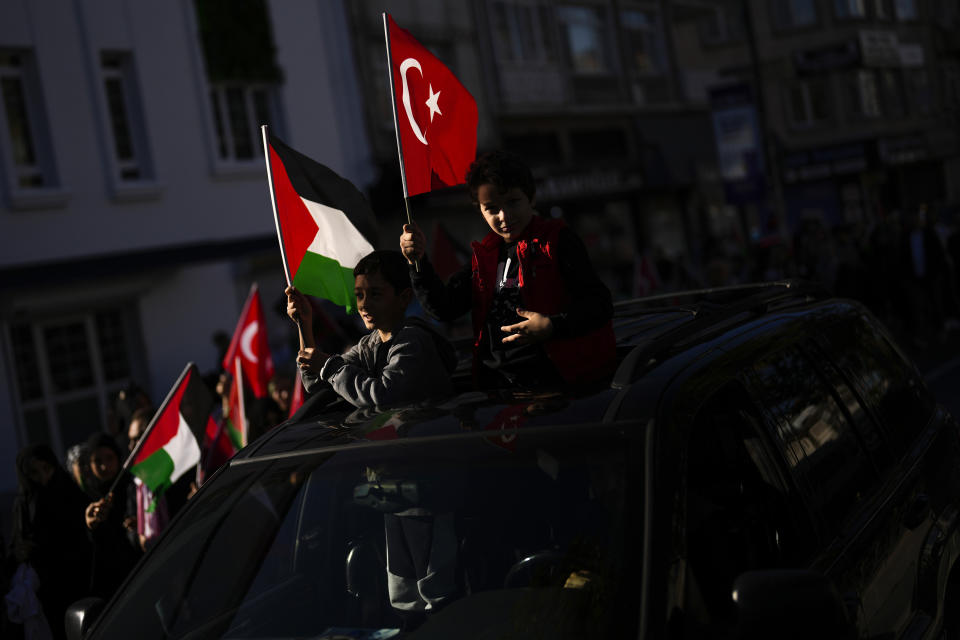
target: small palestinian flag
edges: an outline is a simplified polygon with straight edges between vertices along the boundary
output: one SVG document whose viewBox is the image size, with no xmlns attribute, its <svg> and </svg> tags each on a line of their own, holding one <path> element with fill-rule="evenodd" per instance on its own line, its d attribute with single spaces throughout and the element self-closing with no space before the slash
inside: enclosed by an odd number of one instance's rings
<svg viewBox="0 0 960 640">
<path fill-rule="evenodd" d="M 132 465 L 129 470 L 136 476 L 157 496 L 201 461 L 200 445 L 209 426 L 213 421 L 211 414 L 214 404 L 214 397 L 203 381 L 195 365 L 189 363 L 145 431 L 132 455 Z"/>
<path fill-rule="evenodd" d="M 268 134 L 264 125 L 263 130 L 268 173 L 272 188 L 275 215 L 288 281 L 302 293 L 329 300 L 351 312 L 356 308 L 353 269 L 359 260 L 374 249 L 369 240 L 374 218 L 368 202 L 354 185 L 327 167 L 290 148 L 277 138 Z M 361 233 L 361 229 L 368 229 L 368 234 Z"/>
</svg>

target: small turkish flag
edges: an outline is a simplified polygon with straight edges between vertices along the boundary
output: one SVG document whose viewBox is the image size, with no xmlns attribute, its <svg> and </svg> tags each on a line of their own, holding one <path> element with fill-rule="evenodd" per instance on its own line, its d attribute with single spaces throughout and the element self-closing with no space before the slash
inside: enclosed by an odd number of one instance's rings
<svg viewBox="0 0 960 640">
<path fill-rule="evenodd" d="M 467 171 L 476 156 L 478 112 L 476 101 L 457 79 L 450 70 L 406 31 L 398 26 L 388 14 L 384 14 L 385 27 L 388 37 L 390 64 L 398 132 L 406 177 L 407 197 L 464 183 Z"/>
<path fill-rule="evenodd" d="M 233 373 L 234 358 L 240 357 L 243 375 L 255 397 L 263 398 L 267 395 L 269 382 L 274 374 L 274 366 L 270 352 L 266 324 L 257 285 L 254 283 L 243 309 L 231 341 L 222 363 L 224 370 Z"/>
</svg>

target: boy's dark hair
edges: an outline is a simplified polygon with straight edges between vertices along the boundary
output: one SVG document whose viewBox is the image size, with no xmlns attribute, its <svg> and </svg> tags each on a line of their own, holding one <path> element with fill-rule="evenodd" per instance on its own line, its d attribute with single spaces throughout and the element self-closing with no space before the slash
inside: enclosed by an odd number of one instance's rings
<svg viewBox="0 0 960 640">
<path fill-rule="evenodd" d="M 471 165 L 467 173 L 466 181 L 473 202 L 477 204 L 477 193 L 480 186 L 484 184 L 493 184 L 499 191 L 504 192 L 516 187 L 521 190 L 531 202 L 535 195 L 535 185 L 532 173 L 527 164 L 516 154 L 502 150 L 495 150 L 481 155 Z"/>
<path fill-rule="evenodd" d="M 394 287 L 395 291 L 399 293 L 411 287 L 409 271 L 409 263 L 398 250 L 376 250 L 362 258 L 353 269 L 354 277 L 361 275 L 370 275 L 378 273 L 389 283 Z"/>
</svg>

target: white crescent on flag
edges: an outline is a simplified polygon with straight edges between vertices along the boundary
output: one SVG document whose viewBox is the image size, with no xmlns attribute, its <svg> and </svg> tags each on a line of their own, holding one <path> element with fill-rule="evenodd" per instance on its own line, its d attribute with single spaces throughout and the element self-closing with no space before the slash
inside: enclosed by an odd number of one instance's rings
<svg viewBox="0 0 960 640">
<path fill-rule="evenodd" d="M 249 324 L 243 331 L 240 342 L 240 346 L 243 357 L 247 360 L 254 363 L 258 362 L 258 358 L 253 351 L 252 346 L 252 340 L 256 337 L 258 328 L 258 322 L 254 321 Z"/>
<path fill-rule="evenodd" d="M 414 58 L 407 58 L 402 62 L 400 67 L 403 93 L 402 94 L 402 99 L 408 120 L 413 131 L 418 140 L 425 145 L 429 145 L 413 116 L 410 100 L 409 89 L 407 77 L 407 71 L 412 67 L 418 70 L 422 78 L 423 73 L 420 63 Z M 427 104 L 431 109 L 431 122 L 436 104 L 436 99 L 433 93 L 431 85 L 431 99 L 435 103 L 431 106 L 429 100 Z M 439 108 L 435 110 L 439 113 Z M 439 92 L 435 95 L 440 96 Z"/>
</svg>

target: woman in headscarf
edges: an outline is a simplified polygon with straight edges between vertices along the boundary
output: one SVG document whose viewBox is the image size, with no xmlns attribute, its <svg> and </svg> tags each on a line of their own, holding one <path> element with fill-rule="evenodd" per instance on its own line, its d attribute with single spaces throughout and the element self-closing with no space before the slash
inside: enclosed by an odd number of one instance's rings
<svg viewBox="0 0 960 640">
<path fill-rule="evenodd" d="M 127 495 L 132 496 L 132 476 L 126 471 L 121 471 L 123 458 L 119 447 L 112 437 L 104 433 L 92 435 L 87 442 L 90 468 L 94 477 L 92 491 L 97 499 L 86 507 L 85 518 L 93 545 L 93 558 L 91 582 L 91 595 L 107 599 L 111 597 L 141 556 L 141 551 L 135 536 L 135 515 L 131 518 Z"/>
<path fill-rule="evenodd" d="M 43 607 L 45 615 L 56 638 L 64 638 L 64 613 L 71 603 L 87 595 L 90 572 L 90 546 L 84 526 L 84 515 L 87 499 L 60 464 L 50 447 L 42 444 L 25 447 L 17 454 L 18 493 L 14 503 L 12 549 L 17 562 L 30 564 L 38 574 L 40 586 L 37 595 Z"/>
</svg>

